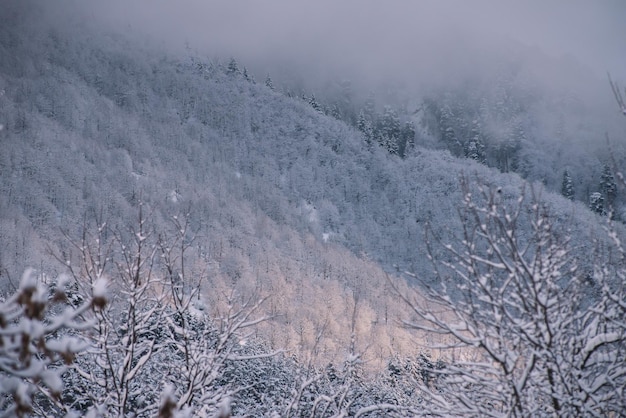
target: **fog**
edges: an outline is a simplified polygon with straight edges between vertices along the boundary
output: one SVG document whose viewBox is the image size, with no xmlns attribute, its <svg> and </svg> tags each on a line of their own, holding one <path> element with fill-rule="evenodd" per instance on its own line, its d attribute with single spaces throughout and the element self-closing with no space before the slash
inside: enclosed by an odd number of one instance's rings
<svg viewBox="0 0 626 418">
<path fill-rule="evenodd" d="M 608 71 L 626 80 L 626 55 L 624 51 L 626 2 L 616 0 L 593 2 L 579 0 L 541 1 L 477 1 L 341 0 L 302 1 L 286 0 L 259 1 L 249 0 L 124 0 L 94 1 L 74 0 L 63 3 L 68 5 L 63 12 L 80 11 L 85 18 L 122 26 L 129 26 L 139 32 L 146 32 L 171 45 L 187 45 L 203 54 L 231 56 L 260 70 L 277 71 L 282 67 L 309 69 L 312 74 L 343 74 L 356 77 L 379 78 L 391 76 L 427 80 L 434 76 L 453 77 L 460 68 L 464 71 L 480 68 L 494 52 L 502 52 L 518 44 L 558 58 L 567 58 L 589 68 L 600 78 Z"/>
</svg>

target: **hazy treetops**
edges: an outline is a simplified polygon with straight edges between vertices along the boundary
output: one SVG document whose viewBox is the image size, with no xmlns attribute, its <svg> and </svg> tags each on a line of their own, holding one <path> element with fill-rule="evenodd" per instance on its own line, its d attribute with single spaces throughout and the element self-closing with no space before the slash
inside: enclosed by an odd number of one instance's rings
<svg viewBox="0 0 626 418">
<path fill-rule="evenodd" d="M 275 69 L 282 57 L 264 49 L 277 35 L 260 23 L 247 33 L 235 30 L 250 16 L 227 28 L 228 16 L 239 13 L 228 2 L 210 2 L 216 11 L 203 24 L 228 38 L 207 49 L 219 55 L 208 59 L 198 44 L 172 49 L 141 38 L 161 21 L 166 38 L 172 26 L 187 18 L 192 35 L 202 15 L 188 17 L 189 10 L 206 10 L 199 3 L 174 10 L 164 3 L 129 2 L 128 21 L 118 19 L 119 7 L 66 0 L 58 5 L 9 1 L 0 18 L 0 309 L 12 315 L 8 324 L 21 324 L 25 303 L 19 304 L 20 272 L 35 266 L 39 273 L 26 274 L 43 305 L 49 302 L 47 286 L 69 272 L 76 285 L 67 291 L 75 316 L 88 320 L 88 345 L 66 375 L 61 367 L 38 387 L 36 372 L 25 376 L 27 386 L 12 385 L 8 393 L 26 387 L 40 409 L 60 411 L 56 375 L 64 374 L 64 399 L 83 412 L 92 407 L 104 415 L 191 413 L 208 416 L 217 410 L 264 415 L 416 414 L 425 398 L 443 410 L 455 410 L 454 398 L 437 399 L 435 382 L 443 381 L 463 395 L 474 366 L 455 362 L 460 352 L 432 349 L 433 344 L 453 342 L 400 327 L 403 320 L 420 330 L 429 319 L 446 332 L 451 331 L 428 311 L 437 303 L 452 311 L 472 283 L 480 284 L 490 298 L 498 290 L 480 282 L 507 277 L 492 251 L 506 247 L 520 286 L 540 286 L 534 301 L 556 315 L 537 327 L 551 326 L 563 316 L 579 317 L 587 306 L 610 306 L 611 314 L 582 316 L 581 327 L 589 331 L 581 348 L 611 357 L 624 332 L 619 322 L 622 272 L 619 268 L 625 199 L 618 174 L 625 159 L 622 128 L 608 86 L 601 92 L 589 71 L 524 46 L 514 46 L 511 56 L 484 39 L 510 20 L 503 19 L 469 37 L 455 12 L 478 18 L 482 9 L 433 7 L 400 19 L 400 1 L 384 9 L 341 5 L 331 17 L 320 6 L 274 3 L 256 17 L 295 30 L 303 13 L 309 13 L 311 34 L 292 45 L 280 30 L 286 49 L 310 56 L 310 60 L 288 62 L 289 76 Z M 429 67 L 413 79 L 388 77 L 382 69 L 350 81 L 339 72 L 320 75 L 317 56 L 334 56 L 338 50 L 320 52 L 315 39 L 324 23 L 334 22 L 321 40 L 357 48 L 337 21 L 356 15 L 356 38 L 375 17 L 417 26 L 413 33 L 431 33 L 430 15 L 450 15 L 444 37 L 412 46 L 401 31 L 362 39 L 352 62 L 366 65 L 369 59 L 411 73 L 416 66 Z M 509 369 L 499 376 L 510 391 L 495 400 L 497 413 L 518 413 L 536 397 L 564 402 L 564 391 L 595 381 L 604 366 L 599 360 L 590 371 L 572 351 L 570 362 L 587 373 L 582 381 L 565 372 L 551 395 L 535 386 L 513 401 Z M 522 293 L 506 299 L 511 331 L 519 358 L 536 353 L 542 366 L 551 369 L 560 353 L 540 336 L 546 353 L 535 352 L 517 317 Z M 582 309 L 574 312 L 542 300 L 545 273 L 548 294 L 563 299 L 559 289 L 571 287 Z M 456 313 L 470 322 L 481 316 L 482 301 L 464 303 Z M 489 378 L 468 412 L 478 415 L 488 409 L 482 395 L 497 388 Z M 80 302 L 104 295 L 103 277 L 107 282 L 107 306 L 93 312 Z M 590 391 L 598 397 L 576 403 L 578 410 L 597 411 L 607 393 Z M 69 320 L 43 330 L 70 336 L 81 327 Z M 562 325 L 558 350 L 574 340 L 571 328 Z M 538 274 L 522 273 L 525 259 L 535 264 Z M 541 269 L 546 258 L 552 263 L 558 278 Z M 158 376 L 183 384 L 167 390 Z M 465 74 L 459 70 L 468 59 L 479 62 Z M 90 29 L 76 17 L 97 16 Z M 486 206 L 466 206 L 483 193 Z M 528 369 L 540 386 L 541 367 Z M 582 19 L 584 7 L 577 3 L 571 9 Z M 260 31 L 257 54 L 250 38 Z M 132 23 L 113 32 L 111 22 Z M 69 5 L 76 6 L 75 15 L 63 16 Z M 58 367 L 57 356 L 41 367 Z M 613 331 L 598 332 L 605 320 Z M 619 386 L 623 381 L 620 368 L 614 377 Z M 57 313 L 36 317 L 45 323 Z M 377 54 L 362 58 L 369 46 Z M 251 15 L 260 5 L 249 3 Z M 337 58 L 336 68 L 349 65 Z"/>
</svg>

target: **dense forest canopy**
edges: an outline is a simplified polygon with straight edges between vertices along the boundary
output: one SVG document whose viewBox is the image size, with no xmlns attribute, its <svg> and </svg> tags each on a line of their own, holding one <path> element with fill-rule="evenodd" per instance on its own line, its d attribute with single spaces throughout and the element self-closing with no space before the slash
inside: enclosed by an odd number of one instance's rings
<svg viewBox="0 0 626 418">
<path fill-rule="evenodd" d="M 484 32 L 461 40 L 454 32 L 422 50 L 420 60 L 436 69 L 450 66 L 450 56 L 481 58 L 471 68 L 416 72 L 416 79 L 355 73 L 353 67 L 316 75 L 318 66 L 300 70 L 303 60 L 283 64 L 281 56 L 254 57 L 239 38 L 209 46 L 198 41 L 177 48 L 183 41 L 163 27 L 164 44 L 152 32 L 169 6 L 131 2 L 125 15 L 115 1 L 108 8 L 93 2 L 6 1 L 0 14 L 0 320 L 2 331 L 0 353 L 0 409 L 8 415 L 57 415 L 70 410 L 102 416 L 253 416 L 576 415 L 617 413 L 624 408 L 624 279 L 622 242 L 626 205 L 623 177 L 625 124 L 607 82 L 599 83 L 592 70 L 509 40 L 486 42 Z M 312 7 L 313 21 L 329 22 L 320 10 Z M 138 12 L 146 12 L 146 27 L 135 21 Z"/>
</svg>

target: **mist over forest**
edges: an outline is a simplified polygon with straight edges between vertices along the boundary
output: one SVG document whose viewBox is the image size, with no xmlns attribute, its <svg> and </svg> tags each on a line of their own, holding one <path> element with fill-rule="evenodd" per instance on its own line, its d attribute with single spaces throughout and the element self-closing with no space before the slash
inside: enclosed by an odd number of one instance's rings
<svg viewBox="0 0 626 418">
<path fill-rule="evenodd" d="M 299 416 L 618 416 L 626 412 L 626 311 L 626 274 L 624 256 L 626 133 L 626 63 L 623 51 L 625 5 L 621 1 L 551 3 L 360 1 L 297 3 L 290 1 L 155 1 L 3 0 L 0 17 L 0 416 L 156 416 L 160 417 Z"/>
</svg>

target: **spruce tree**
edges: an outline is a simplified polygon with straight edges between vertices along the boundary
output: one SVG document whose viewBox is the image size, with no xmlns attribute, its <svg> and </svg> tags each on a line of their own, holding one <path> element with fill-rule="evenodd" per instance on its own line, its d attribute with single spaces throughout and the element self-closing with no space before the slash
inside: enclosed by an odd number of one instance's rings
<svg viewBox="0 0 626 418">
<path fill-rule="evenodd" d="M 458 156 L 462 155 L 463 149 L 462 145 L 457 135 L 456 124 L 457 119 L 450 106 L 448 105 L 443 105 L 439 107 L 439 118 L 438 122 L 441 135 L 441 139 L 449 150 L 455 155 Z"/>
<path fill-rule="evenodd" d="M 237 62 L 234 58 L 231 58 L 227 68 L 227 74 L 233 76 L 231 75 L 235 75 L 239 73 L 239 68 Z"/>
<path fill-rule="evenodd" d="M 373 129 L 371 121 L 368 119 L 364 110 L 361 110 L 358 116 L 357 123 L 357 129 L 362 132 L 367 142 L 370 143 L 373 138 Z"/>
<path fill-rule="evenodd" d="M 574 195 L 575 195 L 571 176 L 568 170 L 566 169 L 563 174 L 563 176 L 561 192 L 563 196 L 570 200 L 574 200 Z"/>
<path fill-rule="evenodd" d="M 399 149 L 398 144 L 400 136 L 400 121 L 395 110 L 390 106 L 385 106 L 384 113 L 379 123 L 380 141 L 383 146 L 392 154 L 398 154 Z"/>
<path fill-rule="evenodd" d="M 400 142 L 402 147 L 400 150 L 400 155 L 404 157 L 408 152 L 410 150 L 414 147 L 415 143 L 415 130 L 414 125 L 412 121 L 407 121 L 402 128 L 400 134 Z"/>
<path fill-rule="evenodd" d="M 614 177 L 612 173 L 611 169 L 608 164 L 605 164 L 601 176 L 600 189 L 608 205 L 612 206 L 614 202 L 617 195 L 617 185 Z"/>
<path fill-rule="evenodd" d="M 486 157 L 485 146 L 482 137 L 479 120 L 473 120 L 472 125 L 470 136 L 470 141 L 467 147 L 466 153 L 466 157 L 467 157 L 476 161 L 484 164 L 486 161 Z"/>
<path fill-rule="evenodd" d="M 255 80 L 253 75 L 250 74 L 245 66 L 243 68 L 242 74 L 245 80 L 255 84 Z"/>
<path fill-rule="evenodd" d="M 599 192 L 595 192 L 590 195 L 589 204 L 589 208 L 594 212 L 601 215 L 605 215 L 604 196 Z"/>
<path fill-rule="evenodd" d="M 312 94 L 310 98 L 308 100 L 309 105 L 315 110 L 321 113 L 323 113 L 323 111 L 322 107 L 317 101 L 314 94 Z"/>
</svg>

